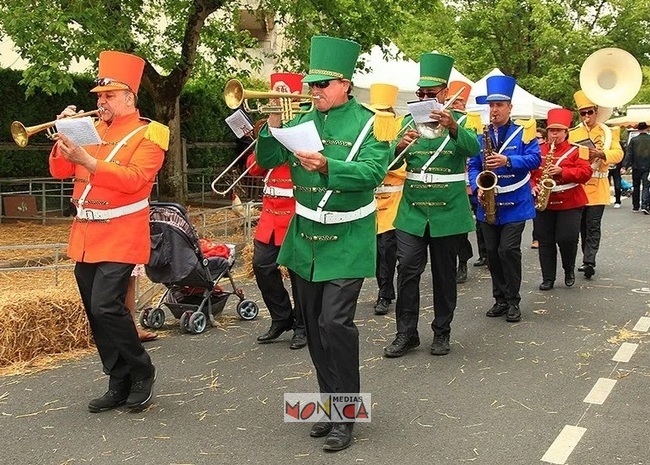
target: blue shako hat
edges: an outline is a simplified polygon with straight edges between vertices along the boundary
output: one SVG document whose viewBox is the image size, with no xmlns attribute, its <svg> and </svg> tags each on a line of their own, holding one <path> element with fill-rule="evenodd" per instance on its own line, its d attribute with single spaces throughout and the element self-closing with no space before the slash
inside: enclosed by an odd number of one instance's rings
<svg viewBox="0 0 650 465">
<path fill-rule="evenodd" d="M 516 79 L 510 76 L 501 75 L 497 76 L 492 76 L 486 79 L 487 95 L 481 96 L 477 96 L 476 99 L 477 104 L 486 104 L 497 101 L 511 101 L 516 83 Z"/>
</svg>

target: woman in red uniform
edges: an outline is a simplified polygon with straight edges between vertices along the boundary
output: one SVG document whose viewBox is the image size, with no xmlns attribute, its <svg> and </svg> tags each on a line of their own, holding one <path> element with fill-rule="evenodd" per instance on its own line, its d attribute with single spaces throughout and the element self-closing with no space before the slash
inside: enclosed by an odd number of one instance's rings
<svg viewBox="0 0 650 465">
<path fill-rule="evenodd" d="M 254 238 L 253 268 L 257 284 L 272 319 L 269 330 L 257 338 L 259 344 L 273 341 L 286 331 L 294 330 L 290 348 L 298 350 L 307 344 L 305 325 L 300 310 L 292 306 L 287 290 L 284 286 L 282 276 L 276 261 L 290 221 L 295 211 L 295 200 L 293 194 L 293 186 L 288 163 L 269 170 L 261 168 L 257 165 L 253 166 L 249 173 L 254 176 L 264 176 L 264 186 L 262 210 Z M 300 93 L 302 86 L 302 75 L 293 73 L 276 73 L 271 75 L 271 85 L 274 90 L 293 93 Z M 247 158 L 247 167 L 255 163 L 255 153 Z M 294 275 L 290 271 L 290 276 L 293 290 Z"/>
<path fill-rule="evenodd" d="M 545 291 L 553 288 L 556 275 L 557 256 L 556 243 L 559 248 L 565 276 L 565 285 L 570 288 L 575 282 L 575 264 L 582 211 L 588 200 L 582 185 L 590 179 L 592 171 L 588 161 L 580 156 L 580 151 L 585 149 L 569 143 L 567 139 L 572 120 L 572 112 L 567 109 L 560 108 L 549 110 L 547 118 L 547 134 L 548 142 L 541 145 L 542 165 L 532 173 L 531 181 L 537 205 L 541 194 L 540 180 L 546 176 L 554 180 L 555 184 L 551 191 L 546 208 L 538 212 L 533 224 L 539 241 L 539 257 L 543 280 L 538 289 Z M 553 148 L 553 154 L 549 153 Z"/>
</svg>

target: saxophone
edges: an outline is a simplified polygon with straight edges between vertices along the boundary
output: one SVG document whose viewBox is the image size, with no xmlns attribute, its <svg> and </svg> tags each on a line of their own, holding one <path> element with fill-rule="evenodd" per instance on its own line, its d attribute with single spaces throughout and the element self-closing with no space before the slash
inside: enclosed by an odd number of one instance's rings
<svg viewBox="0 0 650 465">
<path fill-rule="evenodd" d="M 535 201 L 535 208 L 539 211 L 544 211 L 547 207 L 553 189 L 556 185 L 556 181 L 549 175 L 549 170 L 553 164 L 555 148 L 555 140 L 552 138 L 550 147 L 545 159 L 542 175 L 538 181 L 538 192 Z"/>
<path fill-rule="evenodd" d="M 486 168 L 486 158 L 493 154 L 493 149 L 488 126 L 484 127 L 483 134 L 484 147 L 483 152 L 483 170 L 478 175 L 476 179 L 476 184 L 483 192 L 483 197 L 481 203 L 485 212 L 485 221 L 489 224 L 494 224 L 496 220 L 496 204 L 495 200 L 496 190 L 496 186 L 498 182 L 498 177 L 494 172 Z"/>
</svg>

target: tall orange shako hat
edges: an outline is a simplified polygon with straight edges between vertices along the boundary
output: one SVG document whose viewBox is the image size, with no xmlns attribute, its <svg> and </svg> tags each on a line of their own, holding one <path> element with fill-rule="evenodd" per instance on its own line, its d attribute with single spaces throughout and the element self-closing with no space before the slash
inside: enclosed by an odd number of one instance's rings
<svg viewBox="0 0 650 465">
<path fill-rule="evenodd" d="M 448 84 L 448 88 L 447 97 L 450 98 L 458 92 L 461 88 L 465 88 L 461 93 L 457 99 L 462 99 L 466 103 L 468 103 L 470 93 L 472 86 L 466 82 L 460 81 L 453 81 Z"/>
<path fill-rule="evenodd" d="M 145 60 L 140 57 L 127 53 L 116 51 L 102 51 L 99 56 L 99 63 L 98 78 L 95 82 L 96 86 L 89 92 L 101 92 L 117 90 L 130 90 L 137 95 L 145 64 Z"/>
<path fill-rule="evenodd" d="M 271 74 L 270 79 L 272 88 L 279 82 L 284 83 L 289 89 L 291 93 L 302 93 L 303 84 L 302 81 L 303 75 L 301 74 L 283 72 L 285 73 L 275 73 Z"/>
</svg>

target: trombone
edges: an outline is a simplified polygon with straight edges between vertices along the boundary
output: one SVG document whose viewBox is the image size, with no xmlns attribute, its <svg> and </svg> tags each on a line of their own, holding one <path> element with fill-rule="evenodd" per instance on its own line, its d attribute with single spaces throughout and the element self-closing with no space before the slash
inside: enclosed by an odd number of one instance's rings
<svg viewBox="0 0 650 465">
<path fill-rule="evenodd" d="M 299 114 L 310 113 L 313 109 L 313 97 L 308 94 L 292 94 L 287 92 L 267 91 L 269 92 L 253 91 L 244 88 L 242 83 L 236 79 L 231 79 L 226 84 L 224 91 L 224 98 L 228 107 L 232 109 L 237 109 L 243 104 L 246 111 L 250 113 L 268 114 L 275 113 L 280 113 L 282 117 L 282 121 L 286 123 L 292 119 L 295 115 Z M 278 99 L 280 104 L 272 104 L 270 103 L 262 105 L 258 104 L 254 108 L 249 105 L 249 100 L 261 100 L 264 99 Z M 301 105 L 310 103 L 309 108 L 302 108 Z M 300 101 L 293 101 L 296 99 L 300 99 Z"/>
<path fill-rule="evenodd" d="M 217 189 L 216 185 L 218 181 L 238 163 L 255 145 L 257 141 L 256 137 L 232 162 L 232 163 L 221 172 L 218 177 L 214 179 L 211 185 L 212 190 L 217 194 L 224 196 L 234 188 L 238 182 L 240 182 L 250 171 L 256 163 L 252 163 L 249 167 L 245 169 L 239 177 L 233 181 L 231 185 L 226 189 L 221 191 Z"/>
<path fill-rule="evenodd" d="M 44 130 L 48 131 L 47 135 L 49 139 L 54 140 L 56 135 L 56 133 L 50 131 L 56 124 L 58 120 L 54 120 L 49 122 L 27 127 L 22 123 L 18 121 L 12 122 L 10 131 L 14 141 L 18 146 L 22 148 L 28 145 L 29 137 Z M 99 109 L 91 111 L 78 113 L 67 118 L 77 118 L 89 116 L 94 116 L 100 113 L 104 109 Z"/>
</svg>

